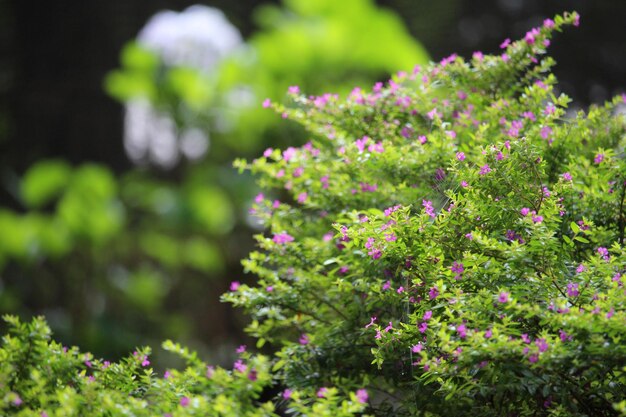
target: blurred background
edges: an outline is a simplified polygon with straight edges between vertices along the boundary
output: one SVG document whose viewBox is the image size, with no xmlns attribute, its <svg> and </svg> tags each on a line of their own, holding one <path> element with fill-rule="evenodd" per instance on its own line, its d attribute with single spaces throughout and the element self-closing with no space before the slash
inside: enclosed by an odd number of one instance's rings
<svg viewBox="0 0 626 417">
<path fill-rule="evenodd" d="M 0 1 L 0 314 L 45 315 L 59 340 L 113 360 L 139 345 L 156 345 L 170 337 L 201 351 L 210 360 L 224 363 L 238 344 L 251 343 L 242 332 L 246 319 L 218 300 L 232 281 L 251 282 L 255 278 L 244 275 L 239 262 L 253 247 L 252 235 L 261 231 L 247 212 L 258 190 L 249 176 L 237 174 L 231 167 L 234 158 L 255 158 L 268 147 L 299 146 L 308 140 L 304 131 L 261 106 L 266 98 L 282 103 L 288 86 L 298 85 L 305 94 L 348 93 L 355 87 L 368 88 L 394 73 L 456 52 L 466 57 L 478 50 L 496 54 L 503 38 L 521 39 L 526 31 L 559 12 L 577 10 L 581 15 L 581 26 L 557 36 L 551 47 L 562 91 L 573 97 L 575 109 L 604 101 L 626 87 L 626 2 L 610 0 L 437 0 L 227 0 L 205 1 L 171 0 L 83 0 L 50 2 Z"/>
</svg>

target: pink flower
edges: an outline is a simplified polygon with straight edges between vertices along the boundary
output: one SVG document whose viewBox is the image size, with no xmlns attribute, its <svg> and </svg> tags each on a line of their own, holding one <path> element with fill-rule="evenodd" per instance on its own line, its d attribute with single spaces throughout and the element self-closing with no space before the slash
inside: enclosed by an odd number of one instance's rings
<svg viewBox="0 0 626 417">
<path fill-rule="evenodd" d="M 536 339 L 535 344 L 538 348 L 541 353 L 546 351 L 547 350 L 549 346 L 545 339 L 543 338 L 539 339 Z"/>
<path fill-rule="evenodd" d="M 501 303 L 507 303 L 509 300 L 509 293 L 505 292 L 500 292 L 498 299 L 498 302 Z"/>
<path fill-rule="evenodd" d="M 533 28 L 533 29 L 527 32 L 525 36 L 525 41 L 530 45 L 534 44 L 535 43 L 535 39 L 540 33 L 538 28 Z"/>
<path fill-rule="evenodd" d="M 543 126 L 540 131 L 540 136 L 544 139 L 548 139 L 548 138 L 552 132 L 552 128 L 548 126 Z"/>
<path fill-rule="evenodd" d="M 322 398 L 325 397 L 328 391 L 328 388 L 324 387 L 321 387 L 317 392 L 317 394 L 316 394 L 318 398 Z"/>
<path fill-rule="evenodd" d="M 299 94 L 300 91 L 299 86 L 290 86 L 288 89 L 288 93 L 291 94 L 295 95 Z"/>
<path fill-rule="evenodd" d="M 237 291 L 238 287 L 239 289 L 240 283 L 237 281 L 232 281 L 230 285 L 230 291 Z"/>
<path fill-rule="evenodd" d="M 436 299 L 439 294 L 438 288 L 436 287 L 431 287 L 429 291 L 429 297 L 431 300 Z"/>
<path fill-rule="evenodd" d="M 431 120 L 435 119 L 436 118 L 440 118 L 441 116 L 441 115 L 437 110 L 435 107 L 434 109 L 433 109 L 427 113 L 427 117 Z"/>
<path fill-rule="evenodd" d="M 580 15 L 576 14 L 574 18 L 573 25 L 573 26 L 578 27 L 580 24 Z"/>
<path fill-rule="evenodd" d="M 283 159 L 288 162 L 296 156 L 297 151 L 296 149 L 292 147 L 288 147 L 284 152 L 283 150 Z"/>
<path fill-rule="evenodd" d="M 364 152 L 365 146 L 369 138 L 368 136 L 364 136 L 360 139 L 355 140 L 355 144 L 357 147 L 360 153 Z"/>
<path fill-rule="evenodd" d="M 417 343 L 419 344 L 413 345 L 411 349 L 413 353 L 418 353 L 422 351 L 423 347 L 421 343 Z"/>
<path fill-rule="evenodd" d="M 600 164 L 604 159 L 604 155 L 602 154 L 597 154 L 594 159 L 594 163 L 596 164 Z"/>
<path fill-rule="evenodd" d="M 425 333 L 428 327 L 428 324 L 426 322 L 422 322 L 418 327 L 419 332 L 421 333 Z"/>
<path fill-rule="evenodd" d="M 356 397 L 358 402 L 363 403 L 363 404 L 367 402 L 369 397 L 367 391 L 364 389 L 360 389 L 356 391 Z"/>
<path fill-rule="evenodd" d="M 187 407 L 190 403 L 190 399 L 187 397 L 185 396 L 180 399 L 180 405 L 183 407 Z"/>
<path fill-rule="evenodd" d="M 541 223 L 543 220 L 543 216 L 539 215 L 533 215 L 532 217 L 532 221 L 535 223 Z"/>
<path fill-rule="evenodd" d="M 271 100 L 268 98 L 266 98 L 263 102 L 262 104 L 263 108 L 267 108 L 271 107 Z"/>
<path fill-rule="evenodd" d="M 377 319 L 377 317 L 373 316 L 375 317 L 371 317 L 370 322 L 369 324 L 365 325 L 365 327 L 366 329 L 372 326 L 373 326 Z"/>
<path fill-rule="evenodd" d="M 568 297 L 577 297 L 579 294 L 579 289 L 578 291 L 579 284 L 577 283 L 568 283 L 567 286 L 567 293 Z"/>
<path fill-rule="evenodd" d="M 450 266 L 451 271 L 455 273 L 456 274 L 462 274 L 464 271 L 464 267 L 463 263 L 460 263 L 455 261 L 451 267 Z"/>
<path fill-rule="evenodd" d="M 308 345 L 310 342 L 310 340 L 307 334 L 302 334 L 299 339 L 299 343 L 302 345 Z"/>
<path fill-rule="evenodd" d="M 273 240 L 276 244 L 283 245 L 290 242 L 294 241 L 294 238 L 290 235 L 286 233 L 282 232 L 284 233 L 279 233 L 274 235 Z"/>
<path fill-rule="evenodd" d="M 384 148 L 381 141 L 379 141 L 379 142 L 371 144 L 368 147 L 368 151 L 371 152 L 383 153 L 384 152 Z"/>
<path fill-rule="evenodd" d="M 236 349 L 236 353 L 240 354 L 245 352 L 247 348 L 247 346 L 245 345 L 241 345 Z"/>
<path fill-rule="evenodd" d="M 466 334 L 467 330 L 465 324 L 460 324 L 457 328 L 456 330 L 459 335 L 459 337 L 463 339 L 466 337 L 467 333 Z"/>
<path fill-rule="evenodd" d="M 548 18 L 543 21 L 543 26 L 546 28 L 550 29 L 554 27 L 554 22 L 553 20 Z"/>
<path fill-rule="evenodd" d="M 293 391 L 290 389 L 285 389 L 282 394 L 282 398 L 286 400 L 291 398 Z"/>
<path fill-rule="evenodd" d="M 484 338 L 488 339 L 492 337 L 492 329 L 488 329 L 484 334 Z"/>
<path fill-rule="evenodd" d="M 423 316 L 423 320 L 427 321 L 431 319 L 432 317 L 432 312 L 433 311 L 429 310 L 425 312 Z"/>
<path fill-rule="evenodd" d="M 212 378 L 214 373 L 215 369 L 213 366 L 209 365 L 208 367 L 207 365 L 206 377 L 208 378 Z"/>
<path fill-rule="evenodd" d="M 562 178 L 567 181 L 572 181 L 572 175 L 568 172 L 566 172 L 562 174 Z"/>
<path fill-rule="evenodd" d="M 306 201 L 308 197 L 308 194 L 305 192 L 301 192 L 297 197 L 297 201 L 302 204 L 304 204 Z"/>
<path fill-rule="evenodd" d="M 247 367 L 243 362 L 242 360 L 238 360 L 234 363 L 233 368 L 233 369 L 242 373 L 244 373 L 247 371 Z"/>
<path fill-rule="evenodd" d="M 418 138 L 419 142 L 423 145 L 427 143 L 428 140 L 426 136 L 422 135 L 421 134 Z"/>
<path fill-rule="evenodd" d="M 500 44 L 500 48 L 503 49 L 504 49 L 510 45 L 511 41 L 511 39 L 510 38 L 507 38 Z"/>
<path fill-rule="evenodd" d="M 466 158 L 464 153 L 462 152 L 457 152 L 456 154 L 456 158 L 460 161 L 464 161 L 465 159 Z"/>
<path fill-rule="evenodd" d="M 431 217 L 434 218 L 436 217 L 433 206 L 431 201 L 425 200 L 423 200 L 423 205 L 425 213 Z"/>
<path fill-rule="evenodd" d="M 485 175 L 490 172 L 491 172 L 491 169 L 488 164 L 484 164 L 486 165 L 482 166 L 479 172 L 479 175 Z"/>
<path fill-rule="evenodd" d="M 527 216 L 530 212 L 530 209 L 525 207 L 524 207 L 520 210 L 520 214 L 523 216 Z"/>
<path fill-rule="evenodd" d="M 472 58 L 478 61 L 482 61 L 484 57 L 483 53 L 480 51 L 476 51 L 472 53 Z"/>
</svg>

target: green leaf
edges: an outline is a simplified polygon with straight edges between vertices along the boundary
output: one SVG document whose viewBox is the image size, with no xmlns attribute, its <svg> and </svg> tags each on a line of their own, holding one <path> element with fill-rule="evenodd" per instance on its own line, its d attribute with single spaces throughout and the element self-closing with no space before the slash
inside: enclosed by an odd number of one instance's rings
<svg viewBox="0 0 626 417">
<path fill-rule="evenodd" d="M 22 198 L 26 205 L 31 208 L 40 208 L 50 202 L 56 197 L 60 195 L 67 186 L 71 175 L 71 168 L 66 162 L 58 160 L 39 161 L 26 172 L 21 184 L 21 192 Z"/>
</svg>

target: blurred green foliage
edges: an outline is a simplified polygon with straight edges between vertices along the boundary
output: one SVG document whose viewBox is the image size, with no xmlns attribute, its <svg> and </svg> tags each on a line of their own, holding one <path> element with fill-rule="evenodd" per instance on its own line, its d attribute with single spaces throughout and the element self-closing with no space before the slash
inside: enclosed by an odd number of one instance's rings
<svg viewBox="0 0 626 417">
<path fill-rule="evenodd" d="M 108 94 L 123 102 L 141 98 L 173 118 L 179 133 L 188 128 L 199 128 L 211 137 L 211 149 L 201 162 L 183 161 L 168 173 L 156 166 L 143 166 L 117 177 L 106 167 L 92 164 L 73 166 L 61 160 L 38 161 L 22 177 L 17 198 L 23 204 L 20 212 L 0 208 L 0 263 L 1 271 L 0 311 L 4 313 L 45 314 L 58 336 L 69 343 L 76 343 L 100 355 L 116 356 L 141 343 L 154 343 L 168 337 L 198 346 L 223 344 L 235 318 L 216 300 L 233 278 L 242 274 L 239 262 L 252 248 L 247 210 L 257 189 L 248 176 L 238 175 L 230 166 L 235 157 L 257 155 L 264 147 L 306 142 L 302 128 L 283 122 L 260 104 L 266 97 L 279 102 L 289 85 L 299 84 L 309 92 L 347 92 L 357 82 L 367 86 L 398 70 L 408 70 L 428 57 L 419 44 L 411 38 L 398 17 L 368 0 L 330 1 L 287 0 L 283 7 L 269 6 L 257 9 L 256 18 L 260 28 L 242 49 L 230 56 L 215 72 L 208 73 L 189 67 L 167 67 L 159 56 L 131 40 L 121 52 L 121 68 L 110 73 L 104 82 Z M 253 99 L 237 103 L 233 98 L 242 92 Z"/>
</svg>

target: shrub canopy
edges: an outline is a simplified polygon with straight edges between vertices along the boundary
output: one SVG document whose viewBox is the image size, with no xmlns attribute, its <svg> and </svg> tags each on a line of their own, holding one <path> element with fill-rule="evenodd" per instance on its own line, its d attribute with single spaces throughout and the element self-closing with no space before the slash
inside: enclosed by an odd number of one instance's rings
<svg viewBox="0 0 626 417">
<path fill-rule="evenodd" d="M 356 88 L 345 101 L 333 95 L 307 97 L 290 87 L 294 107 L 273 106 L 278 112 L 301 123 L 309 131 L 311 141 L 300 148 L 270 149 L 254 162 L 237 161 L 239 168 L 252 170 L 264 190 L 252 210 L 267 225 L 267 233 L 257 236 L 259 248 L 243 264 L 260 278 L 255 287 L 234 282 L 224 299 L 245 309 L 253 319 L 247 330 L 258 339 L 258 347 L 270 342 L 278 351 L 272 359 L 242 352 L 232 371 L 207 369 L 191 352 L 169 342 L 165 346 L 187 358 L 188 368 L 158 379 L 145 365 L 145 350 L 114 366 L 82 358 L 76 349 L 66 353 L 56 344 L 30 336 L 42 323 L 13 324 L 19 335 L 3 339 L 4 411 L 39 410 L 81 409 L 82 415 L 96 415 L 109 390 L 115 406 L 132 415 L 274 415 L 281 411 L 298 415 L 461 416 L 605 416 L 625 414 L 626 324 L 624 278 L 626 255 L 624 250 L 626 179 L 624 120 L 619 113 L 623 98 L 585 112 L 567 112 L 568 97 L 554 93 L 556 79 L 549 71 L 554 62 L 543 54 L 552 34 L 567 24 L 578 24 L 577 13 L 550 18 L 517 42 L 504 41 L 501 56 L 474 55 L 469 62 L 453 55 L 436 64 L 397 75 L 385 86 L 377 83 L 370 92 Z M 273 402 L 260 400 L 261 389 Z"/>
</svg>

